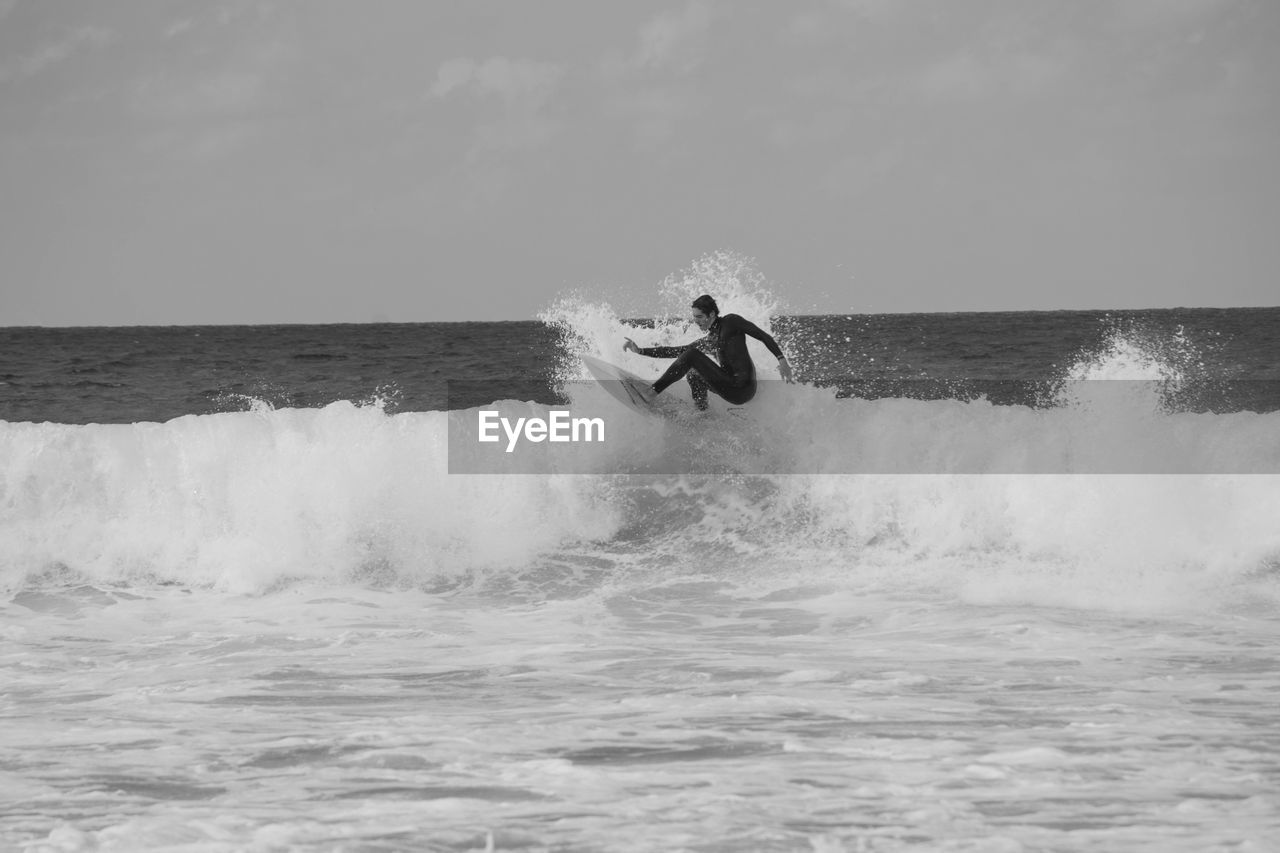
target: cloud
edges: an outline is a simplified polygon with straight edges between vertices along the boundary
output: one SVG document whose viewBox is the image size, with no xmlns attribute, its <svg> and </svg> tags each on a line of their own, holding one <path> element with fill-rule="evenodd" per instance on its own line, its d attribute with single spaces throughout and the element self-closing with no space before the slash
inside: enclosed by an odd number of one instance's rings
<svg viewBox="0 0 1280 853">
<path fill-rule="evenodd" d="M 482 151 L 513 150 L 538 147 L 550 141 L 560 129 L 558 124 L 536 113 L 518 113 L 505 117 L 501 120 L 480 125 L 476 131 L 475 144 L 468 156 L 474 161 Z"/>
<path fill-rule="evenodd" d="M 1244 5 L 1244 0 L 1125 0 L 1125 2 L 1110 4 L 1109 8 L 1114 22 L 1123 27 L 1143 28 L 1155 25 L 1181 26 L 1197 23 L 1224 10 Z"/>
<path fill-rule="evenodd" d="M 559 123 L 543 114 L 544 106 L 556 91 L 566 70 L 560 64 L 514 59 L 498 56 L 480 62 L 467 58 L 450 59 L 440 66 L 430 92 L 431 97 L 441 99 L 463 93 L 497 98 L 505 105 L 499 117 L 476 126 L 471 147 L 465 156 L 470 163 L 478 162 L 488 152 L 527 149 L 543 146 L 559 132 Z"/>
<path fill-rule="evenodd" d="M 167 40 L 176 37 L 193 29 L 196 25 L 195 20 L 188 18 L 184 18 L 175 21 L 168 25 L 163 34 L 163 38 Z"/>
<path fill-rule="evenodd" d="M 442 64 L 437 73 L 437 78 L 430 91 L 434 97 L 445 97 L 455 90 L 468 84 L 474 76 L 476 65 L 473 60 L 462 58 L 449 60 Z"/>
<path fill-rule="evenodd" d="M 149 78 L 139 83 L 134 93 L 133 104 L 136 111 L 146 117 L 163 121 L 176 121 L 243 114 L 252 111 L 262 99 L 268 85 L 262 75 L 253 71 L 226 69 L 193 79 L 175 80 L 162 76 Z"/>
<path fill-rule="evenodd" d="M 261 110 L 275 98 L 279 98 L 288 70 L 298 58 L 297 50 L 284 42 L 272 41 L 256 45 L 250 50 L 217 67 L 183 75 L 167 72 L 150 76 L 138 82 L 133 92 L 133 108 L 142 116 L 161 121 L 179 121 L 243 116 Z"/>
<path fill-rule="evenodd" d="M 147 154 L 158 155 L 180 161 L 212 161 L 225 158 L 251 145 L 263 133 L 260 123 L 247 120 L 234 120 L 197 128 L 169 127 L 143 137 L 140 145 Z"/>
<path fill-rule="evenodd" d="M 614 97 L 605 109 L 606 114 L 627 122 L 633 131 L 636 149 L 649 151 L 660 148 L 670 142 L 682 125 L 695 110 L 694 100 L 688 91 L 678 87 L 648 87 Z"/>
<path fill-rule="evenodd" d="M 237 113 L 250 110 L 263 99 L 268 81 L 262 73 L 251 71 L 225 70 L 198 82 L 194 88 L 185 93 L 192 100 L 184 107 L 206 113 Z"/>
<path fill-rule="evenodd" d="M 930 20 L 941 22 L 958 18 L 972 20 L 984 18 L 997 19 L 1021 15 L 1056 15 L 1064 11 L 1062 0 L 989 0 L 981 11 L 974 10 L 971 5 L 956 3 L 952 0 L 916 0 L 910 3 L 899 0 L 832 0 L 834 6 L 852 12 L 862 20 L 875 23 L 899 22 L 913 26 L 921 22 Z M 1176 24 L 1192 22 L 1230 7 L 1241 7 L 1253 0 L 1093 0 L 1089 2 L 1074 0 L 1080 12 L 1095 20 L 1139 28 L 1167 23 Z"/>
<path fill-rule="evenodd" d="M 693 0 L 682 7 L 663 12 L 647 20 L 640 28 L 633 51 L 609 53 L 597 67 L 604 100 L 600 113 L 630 126 L 636 149 L 650 152 L 666 145 L 696 108 L 699 90 L 678 79 L 696 70 L 706 58 L 700 49 L 718 14 L 705 0 Z"/>
<path fill-rule="evenodd" d="M 902 169 L 907 161 L 907 155 L 901 146 L 888 146 L 873 151 L 840 158 L 826 172 L 822 181 L 823 189 L 831 196 L 855 196 L 890 183 L 894 175 Z"/>
<path fill-rule="evenodd" d="M 479 63 L 467 58 L 452 59 L 443 63 L 438 70 L 436 79 L 430 90 L 432 96 L 442 98 L 462 89 L 469 89 L 477 93 L 498 96 L 510 103 L 521 101 L 543 102 L 553 93 L 564 73 L 563 66 L 553 63 L 513 60 L 498 55 Z"/>
<path fill-rule="evenodd" d="M 78 53 L 86 50 L 100 48 L 112 42 L 116 36 L 112 30 L 94 26 L 83 26 L 69 33 L 62 38 L 45 44 L 36 50 L 20 58 L 14 63 L 4 68 L 0 68 L 0 82 L 23 78 L 30 78 L 62 63 Z M 0 19 L 12 8 L 12 4 L 7 11 L 0 7 Z"/>
<path fill-rule="evenodd" d="M 1067 75 L 1067 64 L 1061 59 L 1047 53 L 1026 52 L 985 54 L 965 50 L 924 66 L 915 77 L 913 88 L 928 96 L 956 100 L 974 100 L 993 96 L 1042 95 Z"/>
<path fill-rule="evenodd" d="M 500 57 L 489 60 L 475 70 L 475 81 L 481 90 L 499 95 L 509 100 L 527 98 L 542 100 L 554 89 L 562 73 L 562 69 L 553 63 L 515 62 Z"/>
<path fill-rule="evenodd" d="M 848 132 L 855 119 L 850 110 L 842 106 L 832 108 L 809 110 L 800 116 L 775 118 L 769 125 L 764 137 L 769 143 L 778 148 L 787 149 L 830 143 L 840 139 Z"/>
<path fill-rule="evenodd" d="M 836 0 L 836 5 L 846 8 L 867 19 L 874 20 L 881 20 L 887 18 L 893 14 L 907 12 L 910 7 L 899 0 Z"/>
<path fill-rule="evenodd" d="M 129 103 L 135 116 L 142 120 L 140 143 L 145 150 L 179 160 L 210 161 L 225 158 L 245 149 L 281 124 L 280 108 L 292 94 L 299 50 L 289 42 L 269 39 L 223 57 L 216 65 L 181 72 L 168 68 L 133 82 Z"/>
<path fill-rule="evenodd" d="M 678 62 L 682 71 L 688 71 L 698 64 L 698 58 L 691 58 L 685 48 L 697 41 L 710 27 L 715 14 L 704 0 L 695 0 L 681 10 L 662 13 L 646 23 L 640 30 L 638 46 L 632 61 L 634 68 L 654 70 L 670 67 Z"/>
</svg>

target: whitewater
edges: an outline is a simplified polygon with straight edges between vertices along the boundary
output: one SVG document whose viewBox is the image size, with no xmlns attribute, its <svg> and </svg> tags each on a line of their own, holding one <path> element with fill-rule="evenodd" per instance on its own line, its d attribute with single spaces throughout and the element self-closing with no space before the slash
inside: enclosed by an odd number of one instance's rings
<svg viewBox="0 0 1280 853">
<path fill-rule="evenodd" d="M 986 399 L 856 398 L 812 383 L 782 384 L 761 346 L 762 391 L 747 410 L 691 414 L 685 387 L 671 389 L 672 418 L 626 412 L 580 370 L 585 353 L 655 377 L 663 364 L 621 354 L 624 333 L 645 345 L 692 340 L 680 303 L 709 284 L 705 272 L 668 282 L 672 313 L 640 327 L 597 300 L 566 298 L 541 318 L 561 335 L 555 383 L 563 404 L 500 398 L 484 406 L 510 417 L 547 417 L 554 407 L 608 419 L 610 441 L 515 454 L 501 462 L 465 436 L 481 406 L 399 412 L 377 400 L 300 408 L 251 403 L 248 409 L 127 423 L 0 422 L 0 848 L 27 851 L 523 850 L 528 851 L 1273 851 L 1280 842 L 1280 670 L 1280 413 L 1178 406 L 1187 368 L 1124 333 L 1063 366 L 1036 405 L 997 405 Z M 772 295 L 746 282 L 714 280 L 726 308 L 760 320 L 777 314 Z"/>
</svg>

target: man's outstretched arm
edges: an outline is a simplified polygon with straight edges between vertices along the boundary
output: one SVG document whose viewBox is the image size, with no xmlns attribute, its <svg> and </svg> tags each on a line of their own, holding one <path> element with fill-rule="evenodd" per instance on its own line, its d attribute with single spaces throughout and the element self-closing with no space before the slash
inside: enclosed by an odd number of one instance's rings
<svg viewBox="0 0 1280 853">
<path fill-rule="evenodd" d="M 643 348 L 638 347 L 630 338 L 625 338 L 624 351 L 629 350 L 648 357 L 657 358 L 675 358 L 691 346 L 695 346 L 697 342 L 680 346 L 659 346 Z"/>
<path fill-rule="evenodd" d="M 791 369 L 787 358 L 774 338 L 750 321 L 738 315 L 733 315 L 738 329 L 744 333 L 762 342 L 778 360 L 780 376 L 787 382 L 792 382 Z"/>
</svg>

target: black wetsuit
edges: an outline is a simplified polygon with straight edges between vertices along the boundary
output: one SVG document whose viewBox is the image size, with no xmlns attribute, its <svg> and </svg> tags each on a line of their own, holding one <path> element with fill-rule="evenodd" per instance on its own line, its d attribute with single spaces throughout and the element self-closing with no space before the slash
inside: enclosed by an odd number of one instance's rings
<svg viewBox="0 0 1280 853">
<path fill-rule="evenodd" d="M 677 359 L 652 386 L 659 393 L 687 374 L 694 400 L 699 409 L 707 409 L 707 392 L 713 391 L 732 404 L 740 405 L 752 399 L 756 391 L 755 370 L 747 348 L 745 336 L 749 335 L 764 343 L 771 353 L 780 359 L 784 357 L 781 348 L 769 334 L 739 315 L 727 314 L 717 318 L 704 338 L 684 346 L 665 346 L 642 348 L 638 350 L 640 354 L 651 357 Z M 719 364 L 702 351 L 713 347 L 718 357 Z"/>
</svg>

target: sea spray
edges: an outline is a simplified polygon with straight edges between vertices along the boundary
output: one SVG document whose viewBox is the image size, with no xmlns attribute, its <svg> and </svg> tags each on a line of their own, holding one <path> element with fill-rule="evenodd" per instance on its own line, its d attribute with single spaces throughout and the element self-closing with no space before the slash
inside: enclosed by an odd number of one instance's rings
<svg viewBox="0 0 1280 853">
<path fill-rule="evenodd" d="M 701 256 L 684 269 L 665 278 L 658 287 L 664 317 L 671 321 L 687 321 L 690 302 L 705 293 L 715 298 L 722 314 L 739 313 L 766 329 L 768 322 L 782 311 L 782 301 L 754 259 L 733 251 L 721 250 Z"/>
<path fill-rule="evenodd" d="M 571 553 L 607 563 L 643 559 L 663 577 L 743 569 L 731 555 L 744 555 L 764 573 L 812 572 L 828 580 L 972 593 L 983 600 L 1019 594 L 1039 603 L 1092 603 L 1126 609 L 1210 606 L 1241 584 L 1269 583 L 1265 567 L 1280 559 L 1280 458 L 1266 475 L 965 474 L 975 467 L 1010 463 L 1009 449 L 989 437 L 1055 431 L 1068 441 L 1079 423 L 1073 410 L 1034 410 L 955 402 L 839 400 L 829 391 L 777 384 L 773 418 L 758 422 L 714 415 L 683 431 L 660 419 L 641 419 L 636 446 L 606 442 L 575 445 L 603 474 L 449 475 L 446 413 L 395 413 L 337 403 L 320 410 L 282 410 L 185 417 L 163 424 L 106 425 L 0 424 L 0 578 L 9 592 L 61 573 L 88 583 L 174 584 L 253 592 L 301 581 L 430 587 L 463 579 L 518 579 Z M 934 466 L 923 474 L 838 472 L 892 456 Z M 637 446 L 657 461 L 684 460 L 686 473 L 625 474 Z M 1219 415 L 1176 415 L 1205 423 L 1200 453 L 1215 454 Z M 1258 427 L 1257 443 L 1275 435 L 1280 416 L 1238 414 Z M 537 404 L 500 401 L 494 407 L 510 416 L 548 411 Z M 752 473 L 766 463 L 783 473 Z M 1260 453 L 1237 445 L 1232 454 Z"/>
<path fill-rule="evenodd" d="M 537 316 L 560 335 L 557 376 L 558 390 L 563 391 L 566 383 L 590 378 L 580 360 L 585 354 L 605 359 L 641 376 L 656 379 L 669 363 L 624 351 L 624 339 L 630 337 L 643 347 L 679 345 L 693 342 L 704 335 L 690 319 L 689 303 L 706 292 L 716 298 L 722 314 L 738 313 L 770 332 L 772 320 L 780 309 L 780 301 L 769 291 L 767 282 L 753 260 L 733 252 L 721 251 L 702 256 L 681 272 L 669 276 L 657 286 L 659 298 L 655 304 L 653 318 L 637 323 L 635 318 L 622 318 L 610 303 L 594 301 L 577 291 L 562 296 Z M 778 378 L 776 362 L 761 345 L 753 340 L 747 342 L 761 378 Z M 687 400 L 687 387 L 682 383 L 666 393 Z"/>
<path fill-rule="evenodd" d="M 1222 378 L 1208 374 L 1201 346 L 1180 326 L 1171 333 L 1153 329 L 1132 319 L 1123 321 L 1108 317 L 1101 320 L 1101 339 L 1094 345 L 1081 349 L 1062 375 L 1049 383 L 1049 392 L 1041 398 L 1049 405 L 1068 405 L 1101 407 L 1117 400 L 1131 408 L 1166 413 L 1194 410 L 1196 402 L 1211 397 L 1213 385 Z"/>
<path fill-rule="evenodd" d="M 583 539 L 607 538 L 620 522 L 612 506 L 598 497 L 608 482 L 586 478 L 530 477 L 450 477 L 446 470 L 446 412 L 388 415 L 377 408 L 338 403 L 318 410 L 290 409 L 184 417 L 162 424 L 102 425 L 0 424 L 0 584 L 11 590 L 52 569 L 66 566 L 90 582 L 157 582 L 258 591 L 295 579 L 344 580 L 356 575 L 377 575 L 400 583 L 427 584 L 488 568 L 518 566 L 537 553 Z"/>
</svg>

